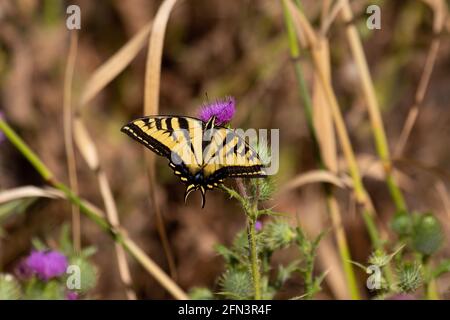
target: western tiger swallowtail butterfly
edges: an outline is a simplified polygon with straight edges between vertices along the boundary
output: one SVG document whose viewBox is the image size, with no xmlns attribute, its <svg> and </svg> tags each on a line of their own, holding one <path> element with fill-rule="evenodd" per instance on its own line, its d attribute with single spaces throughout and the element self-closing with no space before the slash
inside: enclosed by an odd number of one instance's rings
<svg viewBox="0 0 450 320">
<path fill-rule="evenodd" d="M 136 119 L 122 127 L 121 131 L 142 144 L 155 153 L 168 159 L 169 165 L 182 182 L 187 185 L 184 198 L 185 202 L 192 191 L 200 190 L 202 195 L 202 208 L 204 207 L 206 191 L 219 186 L 227 177 L 241 177 L 252 178 L 265 176 L 264 167 L 258 155 L 249 145 L 246 141 L 233 130 L 225 127 L 216 125 L 216 116 L 211 117 L 206 123 L 196 118 L 181 116 L 149 116 Z"/>
</svg>

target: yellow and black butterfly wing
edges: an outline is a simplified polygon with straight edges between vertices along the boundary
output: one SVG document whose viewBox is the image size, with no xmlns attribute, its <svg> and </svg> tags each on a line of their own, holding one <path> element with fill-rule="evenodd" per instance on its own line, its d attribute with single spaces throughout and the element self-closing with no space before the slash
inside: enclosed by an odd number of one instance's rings
<svg viewBox="0 0 450 320">
<path fill-rule="evenodd" d="M 198 119 L 187 117 L 165 116 L 152 116 L 148 117 L 144 117 L 134 120 L 120 129 L 132 138 L 141 143 L 154 152 L 159 155 L 168 158 L 170 166 L 183 182 L 187 182 L 188 178 L 200 169 L 202 154 L 202 138 L 203 122 Z"/>
<path fill-rule="evenodd" d="M 222 127 L 216 127 L 212 132 L 209 143 L 205 147 L 203 151 L 203 168 L 206 179 L 210 181 L 208 188 L 214 187 L 219 182 L 228 177 L 245 177 L 252 178 L 265 176 L 264 167 L 258 155 L 245 140 L 244 138 L 237 134 L 234 130 Z"/>
</svg>

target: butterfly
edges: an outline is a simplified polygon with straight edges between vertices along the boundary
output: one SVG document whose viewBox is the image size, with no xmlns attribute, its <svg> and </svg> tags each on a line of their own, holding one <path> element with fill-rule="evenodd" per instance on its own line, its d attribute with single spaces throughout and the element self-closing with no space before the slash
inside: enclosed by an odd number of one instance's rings
<svg viewBox="0 0 450 320">
<path fill-rule="evenodd" d="M 142 144 L 155 153 L 168 159 L 169 165 L 180 179 L 186 186 L 184 198 L 185 202 L 192 191 L 200 190 L 202 195 L 202 208 L 204 207 L 206 191 L 218 187 L 226 178 L 241 177 L 253 178 L 265 176 L 264 167 L 258 155 L 243 138 L 233 130 L 216 124 L 216 119 L 214 115 L 206 122 L 196 118 L 184 116 L 149 116 L 136 119 L 122 127 L 121 131 Z"/>
</svg>

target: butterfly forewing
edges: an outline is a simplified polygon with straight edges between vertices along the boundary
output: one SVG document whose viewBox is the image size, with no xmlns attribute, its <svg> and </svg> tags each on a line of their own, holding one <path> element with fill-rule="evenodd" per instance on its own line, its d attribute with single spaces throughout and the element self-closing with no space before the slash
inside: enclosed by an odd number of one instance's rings
<svg viewBox="0 0 450 320">
<path fill-rule="evenodd" d="M 184 117 L 156 116 L 154 117 L 145 117 L 134 120 L 122 128 L 122 131 L 126 133 L 131 137 L 144 145 L 156 153 L 169 159 L 171 167 L 182 181 L 187 181 L 187 176 L 197 171 L 201 164 L 201 154 L 202 132 L 203 121 L 194 118 Z"/>
</svg>

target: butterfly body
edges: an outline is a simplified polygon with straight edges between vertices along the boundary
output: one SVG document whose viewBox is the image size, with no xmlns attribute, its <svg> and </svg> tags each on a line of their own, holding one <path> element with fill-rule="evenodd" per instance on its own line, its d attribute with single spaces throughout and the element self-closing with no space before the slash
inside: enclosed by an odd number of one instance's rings
<svg viewBox="0 0 450 320">
<path fill-rule="evenodd" d="M 242 137 L 238 135 L 231 129 L 216 125 L 214 116 L 206 122 L 196 118 L 176 116 L 150 116 L 133 120 L 120 130 L 125 133 L 159 155 L 169 159 L 169 165 L 182 182 L 186 184 L 185 201 L 191 192 L 199 189 L 202 194 L 202 207 L 204 206 L 206 191 L 219 186 L 227 177 L 265 177 L 262 164 L 257 154 Z"/>
</svg>

